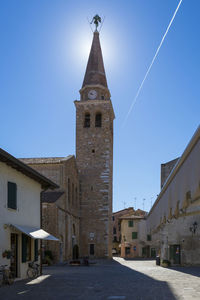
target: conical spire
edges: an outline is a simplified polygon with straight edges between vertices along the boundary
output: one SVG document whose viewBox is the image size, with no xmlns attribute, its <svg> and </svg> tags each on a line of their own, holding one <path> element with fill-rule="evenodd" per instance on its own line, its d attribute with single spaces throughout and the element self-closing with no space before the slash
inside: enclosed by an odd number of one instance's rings
<svg viewBox="0 0 200 300">
<path fill-rule="evenodd" d="M 87 66 L 82 88 L 87 85 L 94 85 L 99 84 L 107 88 L 107 82 L 106 77 L 103 60 L 100 42 L 99 37 L 99 33 L 100 32 L 96 31 L 94 33 L 93 40 L 91 48 Z"/>
</svg>

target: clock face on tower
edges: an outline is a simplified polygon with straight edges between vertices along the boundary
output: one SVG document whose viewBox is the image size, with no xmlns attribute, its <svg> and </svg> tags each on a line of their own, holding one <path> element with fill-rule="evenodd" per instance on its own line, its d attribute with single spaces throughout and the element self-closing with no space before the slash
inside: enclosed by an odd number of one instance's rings
<svg viewBox="0 0 200 300">
<path fill-rule="evenodd" d="M 97 92 L 94 90 L 90 90 L 88 93 L 88 97 L 90 100 L 94 100 L 97 96 Z"/>
</svg>

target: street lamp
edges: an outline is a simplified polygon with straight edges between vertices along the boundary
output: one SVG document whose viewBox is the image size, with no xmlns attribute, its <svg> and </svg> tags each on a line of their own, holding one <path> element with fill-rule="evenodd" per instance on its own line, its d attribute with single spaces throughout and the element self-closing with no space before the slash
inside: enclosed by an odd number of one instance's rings
<svg viewBox="0 0 200 300">
<path fill-rule="evenodd" d="M 198 225 L 196 221 L 191 225 L 193 226 L 189 227 L 189 230 L 193 233 L 191 234 L 195 234 L 195 233 L 197 229 L 197 225 Z"/>
</svg>

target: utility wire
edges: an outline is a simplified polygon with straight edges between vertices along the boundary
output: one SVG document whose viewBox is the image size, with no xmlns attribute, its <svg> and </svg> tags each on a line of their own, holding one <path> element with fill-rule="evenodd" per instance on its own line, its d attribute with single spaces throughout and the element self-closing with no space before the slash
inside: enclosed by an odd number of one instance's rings
<svg viewBox="0 0 200 300">
<path fill-rule="evenodd" d="M 150 71 L 157 56 L 162 45 L 169 30 L 178 11 L 181 4 L 183 0 L 180 0 L 178 5 L 169 24 L 161 41 L 158 47 L 150 65 L 148 69 L 140 86 L 133 101 L 125 118 L 122 126 L 123 128 L 134 106 L 142 88 L 147 77 Z"/>
</svg>

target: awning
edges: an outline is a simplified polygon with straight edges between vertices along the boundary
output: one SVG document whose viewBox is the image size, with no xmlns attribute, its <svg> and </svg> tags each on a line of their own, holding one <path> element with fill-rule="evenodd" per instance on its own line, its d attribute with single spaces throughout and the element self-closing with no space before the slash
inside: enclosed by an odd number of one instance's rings
<svg viewBox="0 0 200 300">
<path fill-rule="evenodd" d="M 17 225 L 16 224 L 12 224 L 9 226 L 13 227 L 18 230 L 29 236 L 34 239 L 49 240 L 55 241 L 59 241 L 59 239 L 58 239 L 52 235 L 42 229 L 33 227 Z"/>
</svg>

